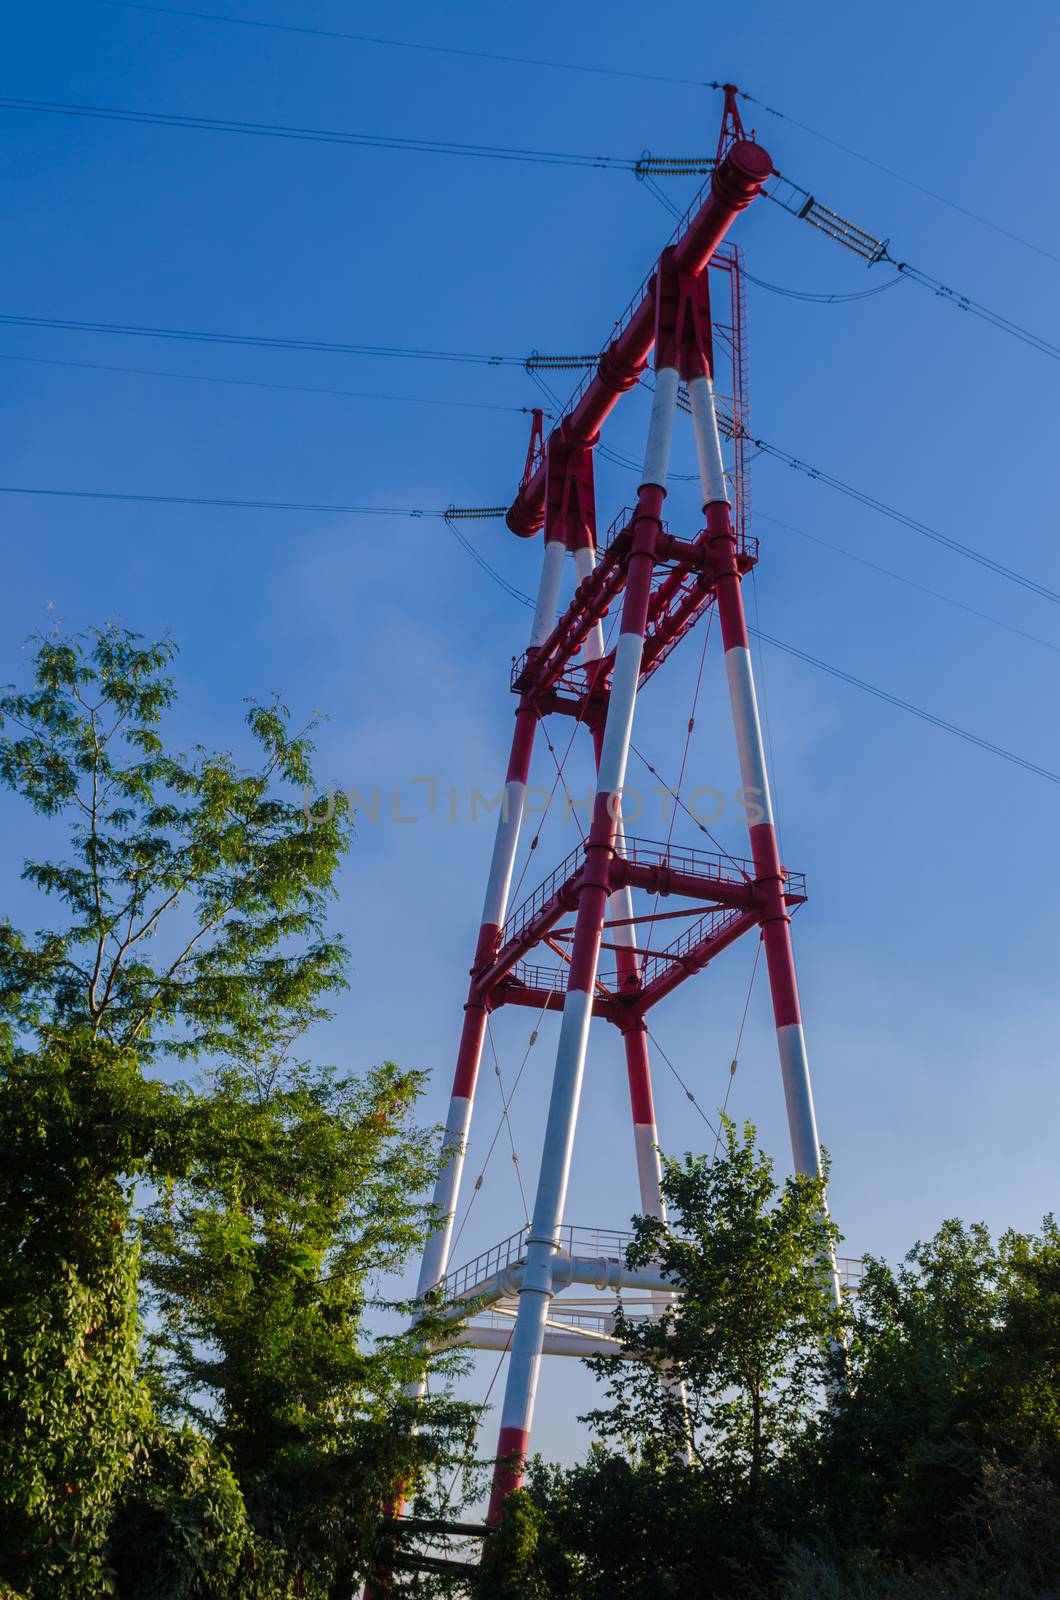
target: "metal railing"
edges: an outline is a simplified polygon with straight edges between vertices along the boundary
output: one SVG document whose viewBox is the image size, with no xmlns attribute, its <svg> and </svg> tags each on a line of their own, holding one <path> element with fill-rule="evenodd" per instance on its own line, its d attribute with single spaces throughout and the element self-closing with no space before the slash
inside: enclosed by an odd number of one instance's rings
<svg viewBox="0 0 1060 1600">
<path fill-rule="evenodd" d="M 598 541 L 598 550 L 603 551 L 609 548 L 620 533 L 627 529 L 635 513 L 635 507 L 625 506 L 616 515 L 602 537 Z M 660 519 L 660 531 L 665 534 L 669 532 L 669 525 L 664 519 Z"/>
<path fill-rule="evenodd" d="M 525 1257 L 528 1228 L 523 1228 L 445 1276 L 437 1287 L 445 1303 L 471 1296 L 474 1290 L 508 1266 L 521 1262 Z"/>
<path fill-rule="evenodd" d="M 634 1237 L 631 1231 L 603 1229 L 563 1223 L 559 1229 L 557 1237 L 560 1248 L 570 1255 L 584 1255 L 624 1261 L 626 1249 Z"/>
<path fill-rule="evenodd" d="M 581 864 L 583 853 L 582 846 L 577 846 L 549 875 L 509 916 L 504 926 L 501 939 L 502 949 L 523 932 L 527 925 L 554 897 L 561 886 L 574 876 Z"/>
<path fill-rule="evenodd" d="M 507 1267 L 523 1263 L 531 1229 L 529 1224 L 447 1274 L 438 1287 L 445 1303 L 473 1297 L 474 1291 Z M 580 1256 L 624 1262 L 627 1249 L 634 1237 L 633 1231 L 609 1229 L 570 1223 L 561 1225 L 556 1234 L 556 1243 L 560 1251 L 571 1257 Z M 864 1262 L 859 1258 L 840 1256 L 836 1260 L 841 1286 L 847 1293 L 857 1293 L 864 1275 Z M 596 1311 L 577 1314 L 596 1318 Z M 549 1315 L 556 1315 L 557 1307 Z"/>
<path fill-rule="evenodd" d="M 837 1257 L 836 1262 L 841 1289 L 848 1293 L 853 1294 L 859 1292 L 864 1276 L 864 1262 L 861 1258 Z"/>
<path fill-rule="evenodd" d="M 755 869 L 752 861 L 715 851 L 707 851 L 695 846 L 662 843 L 627 834 L 622 851 L 622 858 L 633 865 L 656 867 L 660 866 L 691 875 L 713 879 L 732 884 L 746 884 L 754 881 Z"/>
<path fill-rule="evenodd" d="M 718 907 L 704 914 L 682 932 L 679 937 L 657 952 L 652 952 L 644 962 L 641 972 L 642 987 L 647 987 L 663 975 L 674 963 L 678 963 L 706 938 L 714 938 L 746 914 L 740 908 Z"/>
</svg>

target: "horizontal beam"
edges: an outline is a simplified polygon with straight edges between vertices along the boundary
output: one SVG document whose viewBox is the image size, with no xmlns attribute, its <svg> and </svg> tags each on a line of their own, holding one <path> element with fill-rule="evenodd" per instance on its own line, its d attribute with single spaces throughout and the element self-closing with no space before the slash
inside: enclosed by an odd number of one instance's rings
<svg viewBox="0 0 1060 1600">
<path fill-rule="evenodd" d="M 542 1353 L 584 1359 L 591 1356 L 618 1356 L 632 1360 L 619 1341 L 604 1336 L 563 1333 L 550 1328 L 545 1328 Z M 460 1329 L 458 1336 L 450 1343 L 460 1346 L 501 1353 L 508 1351 L 512 1338 L 512 1330 L 501 1327 L 478 1326 L 467 1324 Z"/>
<path fill-rule="evenodd" d="M 712 904 L 748 910 L 756 909 L 756 890 L 754 884 L 686 872 L 666 866 L 636 863 L 617 858 L 612 863 L 611 886 L 637 888 L 663 896 L 678 895 Z"/>
<path fill-rule="evenodd" d="M 512 1004 L 538 1011 L 563 1012 L 565 997 L 565 989 L 548 989 L 526 985 L 514 978 L 508 977 L 500 981 L 488 994 L 490 1006 L 494 1009 L 506 1004 Z M 592 1014 L 616 1024 L 620 1022 L 622 1001 L 610 995 L 599 994 L 594 997 Z"/>
</svg>

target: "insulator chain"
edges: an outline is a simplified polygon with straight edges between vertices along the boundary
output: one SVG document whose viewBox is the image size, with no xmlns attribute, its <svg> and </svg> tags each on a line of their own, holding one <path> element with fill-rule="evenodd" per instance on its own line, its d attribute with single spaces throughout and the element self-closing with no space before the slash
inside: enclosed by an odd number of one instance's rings
<svg viewBox="0 0 1060 1600">
<path fill-rule="evenodd" d="M 870 266 L 888 258 L 888 241 L 881 240 L 818 202 L 812 194 L 778 173 L 774 173 L 769 185 L 763 191 L 768 197 L 798 219 L 805 221 L 865 260 Z"/>
<path fill-rule="evenodd" d="M 525 369 L 529 372 L 547 370 L 579 370 L 593 367 L 600 359 L 600 354 L 578 355 L 543 355 L 535 351 L 526 358 L 524 363 Z"/>
<path fill-rule="evenodd" d="M 718 163 L 714 157 L 669 158 L 644 155 L 634 164 L 633 171 L 638 178 L 646 176 L 685 176 L 698 175 L 703 176 L 711 174 Z"/>
<path fill-rule="evenodd" d="M 451 505 L 444 511 L 444 520 L 449 523 L 458 520 L 478 520 L 504 518 L 508 506 L 469 507 L 459 507 Z"/>
</svg>

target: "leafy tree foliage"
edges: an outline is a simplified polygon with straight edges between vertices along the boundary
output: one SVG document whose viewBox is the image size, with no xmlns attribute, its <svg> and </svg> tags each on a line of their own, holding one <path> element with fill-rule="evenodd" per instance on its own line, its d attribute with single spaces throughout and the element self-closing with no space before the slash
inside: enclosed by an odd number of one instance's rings
<svg viewBox="0 0 1060 1600">
<path fill-rule="evenodd" d="M 294 730 L 282 705 L 252 705 L 247 715 L 254 765 L 200 749 L 178 755 L 164 741 L 173 650 L 111 627 L 80 638 L 39 640 L 32 689 L 1 698 L 0 779 L 31 804 L 62 843 L 24 868 L 51 912 L 35 935 L 0 928 L 0 1364 L 0 1586 L 31 1600 L 73 1600 L 110 1593 L 130 1600 L 346 1600 L 370 1564 L 380 1501 L 397 1476 L 414 1487 L 466 1435 L 468 1412 L 439 1394 L 413 1433 L 403 1390 L 426 1369 L 426 1343 L 405 1333 L 380 1341 L 368 1327 L 376 1274 L 401 1263 L 427 1227 L 421 1203 L 438 1163 L 438 1141 L 412 1124 L 420 1078 L 385 1065 L 362 1081 L 297 1061 L 296 1044 L 344 982 L 345 950 L 325 925 L 335 874 L 351 831 L 342 800 L 309 824 L 301 799 L 312 783 L 310 729 Z M 162 1082 L 143 1068 L 167 1058 L 201 1060 L 199 1087 Z"/>
<path fill-rule="evenodd" d="M 639 1216 L 627 1255 L 630 1267 L 659 1263 L 682 1289 L 674 1307 L 655 1321 L 620 1317 L 615 1333 L 635 1359 L 599 1358 L 588 1364 L 605 1379 L 610 1406 L 589 1416 L 600 1438 L 620 1438 L 656 1458 L 679 1455 L 687 1444 L 720 1495 L 760 1497 L 764 1479 L 784 1459 L 817 1406 L 829 1348 L 842 1338 L 843 1318 L 825 1291 L 825 1269 L 838 1237 L 825 1212 L 824 1179 L 790 1178 L 779 1192 L 769 1159 L 755 1148 L 754 1130 L 748 1126 L 741 1136 L 729 1121 L 724 1122 L 724 1156 L 663 1161 L 663 1191 L 672 1221 Z"/>
<path fill-rule="evenodd" d="M 365 1324 L 373 1278 L 399 1265 L 423 1236 L 424 1212 L 419 1197 L 436 1172 L 437 1141 L 407 1128 L 420 1080 L 388 1065 L 360 1081 L 308 1069 L 222 1072 L 199 1110 L 192 1157 L 184 1178 L 166 1188 L 143 1219 L 145 1274 L 160 1322 L 152 1347 L 161 1360 L 166 1408 L 193 1423 L 233 1463 L 254 1527 L 299 1570 L 364 1571 L 370 1565 L 381 1506 L 397 1481 L 414 1486 L 429 1466 L 463 1438 L 469 1413 L 441 1397 L 417 1409 L 418 1430 L 403 1392 L 423 1371 L 422 1346 L 405 1335 L 373 1343 Z"/>
<path fill-rule="evenodd" d="M 106 1534 L 118 1497 L 135 1460 L 151 1407 L 138 1375 L 137 1247 L 127 1232 L 129 1176 L 140 1170 L 155 1126 L 167 1144 L 171 1118 L 157 1115 L 169 1096 L 107 1046 L 85 1044 L 85 1048 L 53 1046 L 46 1057 L 20 1056 L 6 1062 L 0 1093 L 0 1299 L 0 1573 L 26 1593 L 92 1597 L 107 1592 Z"/>
<path fill-rule="evenodd" d="M 540 1594 L 563 1600 L 629 1600 L 647 1594 L 691 1600 L 1053 1600 L 1060 1595 L 1060 1230 L 1049 1216 L 1036 1237 L 1010 1232 L 995 1242 L 984 1227 L 948 1222 L 895 1270 L 872 1260 L 847 1321 L 842 1384 L 825 1349 L 843 1330 L 821 1293 L 818 1263 L 835 1236 L 822 1214 L 819 1186 L 774 1184 L 768 1162 L 730 1128 L 720 1161 L 666 1162 L 664 1183 L 675 1221 L 670 1228 L 640 1219 L 630 1260 L 663 1259 L 683 1286 L 682 1306 L 655 1329 L 625 1318 L 620 1333 L 638 1363 L 594 1362 L 612 1403 L 591 1417 L 602 1440 L 585 1463 L 566 1470 L 535 1464 L 488 1546 L 478 1592 L 481 1600 Z M 690 1466 L 674 1458 L 682 1428 L 674 1378 L 684 1380 L 695 1451 Z"/>
<path fill-rule="evenodd" d="M 918 1244 L 896 1271 L 875 1260 L 869 1263 L 854 1317 L 850 1353 L 853 1385 L 832 1411 L 822 1416 L 812 1444 L 819 1467 L 818 1499 L 823 1512 L 844 1529 L 847 1544 L 882 1550 L 902 1562 L 928 1561 L 967 1545 L 969 1524 L 1000 1493 L 1011 1522 L 1014 1486 L 1035 1479 L 1060 1493 L 1060 1230 L 1048 1216 L 1038 1237 L 1009 1232 L 995 1242 L 985 1227 L 949 1222 L 926 1244 Z M 1060 1546 L 1053 1546 L 1060 1574 Z"/>
<path fill-rule="evenodd" d="M 201 748 L 183 756 L 165 748 L 159 725 L 176 696 L 168 671 L 175 649 L 168 640 L 148 647 L 129 631 L 109 626 L 84 637 L 40 639 L 32 689 L 0 696 L 0 718 L 11 735 L 0 740 L 0 780 L 43 815 L 66 823 L 69 849 L 63 857 L 28 860 L 23 875 L 65 908 L 60 921 L 27 939 L 7 924 L 0 925 L 0 997 L 5 1017 L 23 1031 L 87 1029 L 93 1036 L 135 1049 L 142 1062 L 162 1053 L 253 1061 L 326 1014 L 321 999 L 344 985 L 345 949 L 324 930 L 335 870 L 349 837 L 348 807 L 342 797 L 309 828 L 300 801 L 277 794 L 279 784 L 303 791 L 311 779 L 309 728 L 294 732 L 281 704 L 251 704 L 246 720 L 259 757 L 253 769 L 241 770 L 232 756 Z"/>
</svg>

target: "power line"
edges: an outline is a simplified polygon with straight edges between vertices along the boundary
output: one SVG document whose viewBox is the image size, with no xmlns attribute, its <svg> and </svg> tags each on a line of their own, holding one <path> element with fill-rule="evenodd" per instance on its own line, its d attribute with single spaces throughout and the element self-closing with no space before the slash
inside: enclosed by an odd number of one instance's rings
<svg viewBox="0 0 1060 1600">
<path fill-rule="evenodd" d="M 832 475 L 761 439 L 750 440 L 758 453 L 768 455 L 794 469 L 925 537 L 1046 599 L 1060 604 L 1060 593 L 962 543 Z M 622 452 L 601 444 L 596 448 L 603 457 L 628 470 L 640 471 L 637 462 Z M 976 615 L 1017 633 L 1024 632 L 985 613 L 974 611 Z M 698 475 L 671 473 L 671 477 L 679 481 L 697 481 Z M 1052 649 L 1056 647 L 1030 633 L 1023 635 Z M 953 599 L 952 604 L 969 611 L 974 610 Z M 934 590 L 925 590 L 943 600 L 948 598 Z M 880 571 L 897 577 L 881 566 Z"/>
<path fill-rule="evenodd" d="M 384 402 L 407 403 L 465 409 L 475 409 L 529 415 L 534 408 L 485 402 L 361 391 L 200 374 L 184 373 L 161 369 L 145 369 L 129 366 L 44 358 L 10 353 L 0 353 L 0 360 L 72 369 L 161 378 L 166 379 L 324 396 L 363 399 Z"/>
<path fill-rule="evenodd" d="M 1037 595 L 1060 605 L 1060 593 L 1019 572 L 1010 565 L 1000 562 L 905 513 L 842 481 L 821 469 L 813 467 L 787 452 L 756 437 L 751 441 L 757 450 L 849 497 L 901 525 Z"/>
<path fill-rule="evenodd" d="M 252 335 L 39 317 L 0 313 L 0 324 L 143 338 L 154 338 L 174 341 L 297 350 L 310 352 L 386 358 L 423 360 L 491 366 L 512 366 L 525 368 L 530 358 L 508 355 L 445 351 L 258 335 Z"/>
<path fill-rule="evenodd" d="M 816 544 L 844 558 L 890 578 L 932 598 L 1046 648 L 1060 654 L 1060 645 L 1025 630 L 967 604 L 944 592 L 915 581 L 904 574 L 870 560 L 781 519 L 755 509 L 755 520 L 763 520 Z"/>
<path fill-rule="evenodd" d="M 122 108 L 0 97 L 0 108 L 172 128 L 321 142 L 366 148 L 483 158 L 629 172 L 650 179 L 650 174 L 642 173 L 643 161 L 633 158 L 533 150 L 325 130 L 245 121 L 137 111 Z M 903 261 L 895 264 L 899 273 L 910 277 L 932 292 L 1056 360 L 1060 360 L 1060 347 Z M 829 233 L 843 243 L 852 228 L 843 222 L 844 233 Z M 670 211 L 675 210 L 652 183 L 652 191 Z M 893 259 L 883 252 L 872 259 Z M 804 210 L 794 213 L 814 221 Z M 796 291 L 781 291 L 805 298 Z"/>
<path fill-rule="evenodd" d="M 343 40 L 377 46 L 593 75 L 699 88 L 714 91 L 724 86 L 717 82 L 613 68 L 582 62 L 560 61 L 428 43 L 254 19 L 188 8 L 149 4 L 142 0 L 93 0 L 115 8 L 279 32 Z M 784 121 L 847 155 L 1048 260 L 1060 262 L 1058 254 L 866 154 L 843 141 L 766 102 L 748 92 L 739 89 L 740 98 L 778 120 Z"/>
<path fill-rule="evenodd" d="M 896 260 L 889 250 L 889 241 L 880 239 L 818 202 L 811 193 L 774 170 L 773 185 L 762 190 L 766 196 L 799 220 L 803 220 L 860 257 L 870 266 L 885 262 L 895 267 L 899 277 L 909 278 L 932 293 L 1054 360 L 1060 360 L 1060 345 L 939 280 L 908 262 Z M 761 282 L 761 286 L 797 299 L 833 298 L 815 296 Z M 861 298 L 893 285 L 894 280 L 876 290 L 862 291 Z"/>
<path fill-rule="evenodd" d="M 646 82 L 714 89 L 721 86 L 699 80 L 605 67 L 583 63 L 560 62 L 544 59 L 388 38 L 372 35 L 251 19 L 185 8 L 141 3 L 137 0 L 93 0 L 98 4 L 105 4 L 117 8 L 223 23 L 274 31 L 295 33 L 401 49 L 512 64 L 524 65 Z"/>
<path fill-rule="evenodd" d="M 67 490 L 22 486 L 0 485 L 0 494 L 131 503 L 163 504 L 277 511 L 292 511 L 344 515 L 371 515 L 415 518 L 439 518 L 488 576 L 512 598 L 524 606 L 533 607 L 533 600 L 513 586 L 485 560 L 447 518 L 446 511 L 438 509 L 362 506 L 328 503 L 253 500 L 231 498 L 141 494 L 109 491 Z M 1060 784 L 1060 775 L 1031 762 L 896 696 L 752 627 L 748 630 L 761 640 L 862 690 L 1035 774 Z"/>
<path fill-rule="evenodd" d="M 513 599 L 528 608 L 534 609 L 535 603 L 532 598 L 508 582 L 481 554 L 456 526 L 449 516 L 443 513 L 443 519 L 448 530 L 465 551 L 486 574 Z"/>
<path fill-rule="evenodd" d="M 795 300 L 826 304 L 866 299 L 893 287 L 905 276 L 941 298 L 1054 360 L 1060 360 L 1060 346 L 969 296 L 954 289 L 908 262 L 896 261 L 889 250 L 887 241 L 879 240 L 817 202 L 813 195 L 774 170 L 774 187 L 762 190 L 763 194 L 799 220 L 804 220 L 838 243 L 852 250 L 871 266 L 885 262 L 895 267 L 897 277 L 867 290 L 845 294 L 801 291 L 772 284 L 743 270 L 746 277 L 763 289 Z M 655 199 L 674 217 L 678 211 L 651 177 L 651 162 L 641 161 L 633 174 L 647 186 Z"/>
<path fill-rule="evenodd" d="M 518 366 L 533 373 L 533 362 L 540 358 L 348 343 L 259 335 L 251 335 L 38 317 L 0 313 L 0 324 L 189 342 L 297 350 L 383 358 L 424 360 L 492 366 Z M 1060 593 L 955 539 L 760 438 L 751 441 L 756 449 L 930 540 L 1045 599 L 1060 604 Z M 571 358 L 588 365 L 595 357 Z"/>
<path fill-rule="evenodd" d="M 312 512 L 341 515 L 369 515 L 417 518 L 446 518 L 445 510 L 436 509 L 250 499 L 227 497 L 203 497 L 125 492 L 0 485 L 0 493 L 6 494 L 154 504 L 162 504 L 296 512 Z"/>
<path fill-rule="evenodd" d="M 748 630 L 765 643 L 769 644 L 785 653 L 924 721 L 1051 782 L 1060 785 L 1060 775 L 941 718 L 930 712 L 861 679 L 796 647 L 754 628 Z"/>
<path fill-rule="evenodd" d="M 759 278 L 743 268 L 742 274 L 748 281 L 765 290 L 786 297 L 806 302 L 822 304 L 832 304 L 858 301 L 878 295 L 894 287 L 904 280 L 901 275 L 866 290 L 847 293 L 838 292 L 828 293 L 803 291 L 773 284 Z"/>
<path fill-rule="evenodd" d="M 535 602 L 498 572 L 451 521 L 446 510 L 438 509 L 247 499 L 228 497 L 201 497 L 124 492 L 0 485 L 0 494 L 120 503 L 304 513 L 346 516 L 373 516 L 442 520 L 451 534 L 482 571 L 519 604 L 533 609 Z"/>
<path fill-rule="evenodd" d="M 899 273 L 908 277 L 958 308 L 971 314 L 1055 360 L 1060 360 L 1060 346 L 969 296 L 957 291 L 907 262 L 897 262 L 896 266 Z"/>
<path fill-rule="evenodd" d="M 145 111 L 121 108 L 0 96 L 0 109 L 217 133 L 222 133 L 406 152 L 451 155 L 518 162 L 637 172 L 637 159 L 627 158 L 411 138 L 247 121 Z"/>
</svg>

